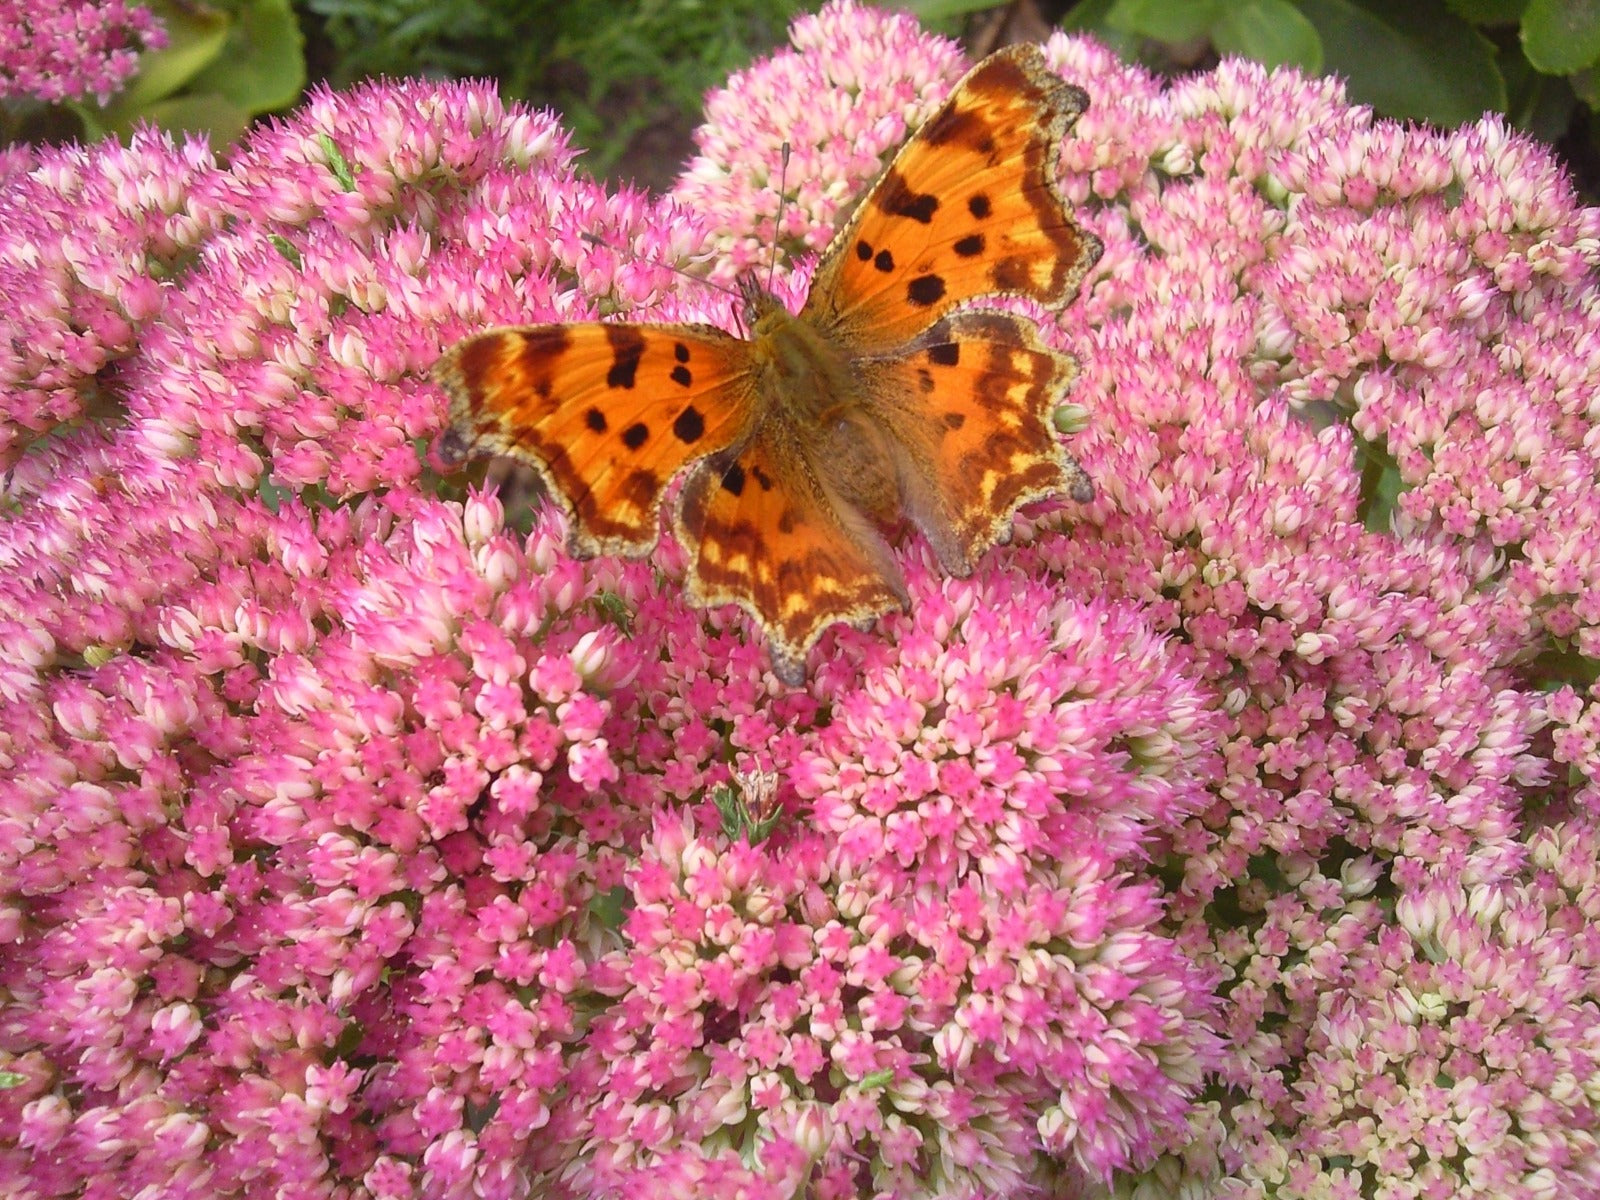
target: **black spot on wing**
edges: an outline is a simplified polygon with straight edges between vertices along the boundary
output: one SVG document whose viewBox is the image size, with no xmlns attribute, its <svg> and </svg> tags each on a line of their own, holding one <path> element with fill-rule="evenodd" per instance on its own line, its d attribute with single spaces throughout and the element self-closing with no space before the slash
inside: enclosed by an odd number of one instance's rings
<svg viewBox="0 0 1600 1200">
<path fill-rule="evenodd" d="M 953 249 L 958 256 L 965 258 L 975 257 L 983 253 L 985 246 L 985 240 L 982 234 L 973 234 L 959 240 L 954 244 Z"/>
<path fill-rule="evenodd" d="M 746 480 L 744 469 L 736 460 L 730 464 L 723 473 L 720 481 L 723 489 L 736 497 L 742 494 Z"/>
<path fill-rule="evenodd" d="M 683 410 L 674 421 L 672 428 L 674 434 L 681 442 L 692 445 L 703 436 L 705 429 L 704 417 L 691 405 Z"/>
<path fill-rule="evenodd" d="M 624 443 L 630 450 L 638 450 L 649 438 L 649 428 L 642 422 L 636 422 L 623 431 L 621 436 Z"/>
<path fill-rule="evenodd" d="M 888 215 L 905 217 L 922 224 L 930 224 L 939 207 L 939 201 L 935 195 L 913 191 L 899 172 L 892 169 L 884 178 L 874 198 L 877 207 Z"/>
<path fill-rule="evenodd" d="M 607 386 L 613 388 L 630 389 L 634 387 L 638 368 L 645 346 L 644 338 L 639 330 L 628 326 L 605 326 L 606 336 L 612 351 L 613 361 L 607 375 Z"/>
<path fill-rule="evenodd" d="M 937 365 L 951 367 L 958 365 L 960 360 L 960 344 L 952 342 L 933 346 L 927 351 L 929 360 Z"/>
<path fill-rule="evenodd" d="M 991 203 L 987 196 L 982 193 L 976 193 L 968 201 L 969 212 L 972 216 L 980 220 L 988 219 L 992 210 Z"/>
<path fill-rule="evenodd" d="M 688 387 L 692 382 L 692 374 L 686 366 L 679 365 L 674 367 L 670 373 L 670 378 L 681 386 Z"/>
<path fill-rule="evenodd" d="M 933 305 L 943 298 L 946 292 L 946 284 L 941 276 L 929 273 L 918 277 L 910 281 L 906 290 L 907 299 L 913 304 L 922 307 Z"/>
<path fill-rule="evenodd" d="M 894 258 L 889 250 L 885 249 L 878 252 L 873 260 L 875 269 L 883 273 L 891 273 L 895 268 Z"/>
<path fill-rule="evenodd" d="M 607 428 L 607 421 L 603 413 L 597 408 L 590 408 L 585 415 L 585 424 L 590 431 L 597 433 L 604 433 Z"/>
</svg>

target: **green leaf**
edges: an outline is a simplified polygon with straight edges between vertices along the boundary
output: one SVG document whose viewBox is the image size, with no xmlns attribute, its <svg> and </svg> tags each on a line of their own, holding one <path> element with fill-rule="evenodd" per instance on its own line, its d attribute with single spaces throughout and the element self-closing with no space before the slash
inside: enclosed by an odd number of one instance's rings
<svg viewBox="0 0 1600 1200">
<path fill-rule="evenodd" d="M 284 504 L 290 501 L 294 494 L 292 490 L 279 484 L 270 472 L 264 472 L 257 481 L 257 494 L 268 510 L 273 513 L 278 513 Z"/>
<path fill-rule="evenodd" d="M 1407 4 L 1371 2 L 1372 7 L 1354 0 L 1300 0 L 1300 8 L 1321 35 L 1325 71 L 1345 76 L 1351 100 L 1372 105 L 1383 116 L 1426 120 L 1447 128 L 1478 119 L 1486 110 L 1503 111 L 1506 103 L 1505 85 L 1496 64 L 1493 45 L 1462 19 L 1451 14 L 1438 0 Z"/>
<path fill-rule="evenodd" d="M 186 94 L 154 103 L 135 113 L 129 114 L 126 120 L 108 128 L 110 132 L 125 136 L 138 121 L 149 121 L 167 132 L 180 136 L 186 133 L 206 135 L 214 147 L 224 146 L 238 139 L 249 125 L 250 116 L 226 98 L 216 94 Z"/>
<path fill-rule="evenodd" d="M 1059 20 L 1058 25 L 1062 30 L 1070 32 L 1081 32 L 1096 31 L 1106 28 L 1109 15 L 1120 0 L 1083 0 L 1072 6 Z"/>
<path fill-rule="evenodd" d="M 1447 7 L 1456 15 L 1476 26 L 1515 25 L 1520 21 L 1524 10 L 1528 5 L 1528 0 L 1446 0 Z"/>
<path fill-rule="evenodd" d="M 148 51 L 140 55 L 138 73 L 107 108 L 103 121 L 107 126 L 123 123 L 129 113 L 136 113 L 151 104 L 175 93 L 218 57 L 224 46 L 231 22 L 228 15 L 211 8 L 185 5 L 181 7 L 172 0 L 158 0 L 149 6 L 168 31 L 168 44 L 160 49 Z"/>
<path fill-rule="evenodd" d="M 329 169 L 344 192 L 354 192 L 357 186 L 349 165 L 342 152 L 331 136 L 325 133 L 317 133 L 316 139 L 326 158 Z"/>
<path fill-rule="evenodd" d="M 1536 71 L 1515 42 L 1508 42 L 1500 46 L 1497 58 L 1506 81 L 1508 99 L 1507 116 L 1517 128 L 1552 143 L 1562 137 L 1571 125 L 1578 102 L 1574 88 L 1583 75 L 1553 76 Z"/>
<path fill-rule="evenodd" d="M 94 103 L 66 100 L 60 106 L 75 115 L 82 126 L 81 140 L 88 142 L 97 141 L 105 137 L 108 131 L 104 121 L 106 110 Z"/>
<path fill-rule="evenodd" d="M 1321 72 L 1323 55 L 1321 40 L 1314 25 L 1288 0 L 1241 0 L 1229 4 L 1211 29 L 1212 41 L 1219 53 L 1245 56 L 1268 67 L 1287 65 L 1297 66 L 1309 75 Z"/>
<path fill-rule="evenodd" d="M 297 269 L 302 265 L 301 255 L 295 247 L 285 238 L 278 234 L 269 235 L 269 240 L 284 259 Z"/>
<path fill-rule="evenodd" d="M 250 0 L 239 8 L 237 19 L 228 31 L 224 52 L 192 79 L 192 90 L 220 94 L 251 115 L 290 106 L 297 100 L 305 84 L 306 73 L 301 32 L 288 0 Z"/>
<path fill-rule="evenodd" d="M 1358 439 L 1358 458 L 1362 462 L 1361 497 L 1360 508 L 1365 529 L 1375 533 L 1387 533 L 1392 531 L 1394 514 L 1405 486 L 1395 463 L 1383 447 Z"/>
<path fill-rule="evenodd" d="M 750 802 L 750 785 L 745 783 L 719 785 L 711 789 L 709 795 L 719 815 L 723 835 L 731 841 L 742 839 L 752 846 L 766 839 L 777 824 L 782 811 L 775 807 L 768 811 L 753 811 Z"/>
<path fill-rule="evenodd" d="M 621 928 L 631 908 L 631 894 L 626 888 L 619 885 L 601 893 L 597 893 L 590 898 L 588 908 L 593 917 L 604 927 L 613 930 Z"/>
<path fill-rule="evenodd" d="M 1570 74 L 1593 65 L 1600 59 L 1600 0 L 1530 0 L 1521 24 L 1521 41 L 1529 61 L 1541 71 L 1550 74 Z"/>
<path fill-rule="evenodd" d="M 1600 108 L 1600 72 L 1592 68 L 1572 74 L 1569 79 L 1573 91 L 1580 100 L 1591 108 Z"/>
<path fill-rule="evenodd" d="M 1114 26 L 1110 22 L 1110 15 L 1120 0 L 1083 0 L 1071 8 L 1060 20 L 1059 26 L 1063 31 L 1092 33 L 1124 61 L 1133 61 L 1137 59 L 1141 39 L 1139 35 Z"/>
<path fill-rule="evenodd" d="M 1105 19 L 1113 27 L 1166 43 L 1179 43 L 1206 37 L 1224 6 L 1224 0 L 1116 0 Z"/>
<path fill-rule="evenodd" d="M 624 635 L 632 633 L 633 613 L 626 600 L 619 594 L 607 591 L 600 591 L 593 599 L 602 616 L 616 626 Z"/>
<path fill-rule="evenodd" d="M 968 15 L 974 12 L 1001 7 L 1004 0 L 908 0 L 908 2 L 898 6 L 908 11 L 924 24 L 930 24 Z"/>
</svg>

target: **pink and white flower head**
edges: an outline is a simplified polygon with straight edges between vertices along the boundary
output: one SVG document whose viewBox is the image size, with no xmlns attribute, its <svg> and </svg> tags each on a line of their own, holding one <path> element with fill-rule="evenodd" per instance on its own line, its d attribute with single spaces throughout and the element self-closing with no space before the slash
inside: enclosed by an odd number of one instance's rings
<svg viewBox="0 0 1600 1200">
<path fill-rule="evenodd" d="M 103 105 L 136 73 L 138 52 L 167 45 L 167 33 L 148 7 L 121 0 L 0 0 L 0 27 L 8 32 L 0 53 L 0 101 L 23 98 L 50 103 L 94 97 Z"/>
</svg>

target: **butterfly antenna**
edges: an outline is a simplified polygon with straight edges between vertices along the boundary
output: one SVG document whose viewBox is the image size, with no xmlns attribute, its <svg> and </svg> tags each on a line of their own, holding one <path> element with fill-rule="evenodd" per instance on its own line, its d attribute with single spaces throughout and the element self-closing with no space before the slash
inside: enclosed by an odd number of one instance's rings
<svg viewBox="0 0 1600 1200">
<path fill-rule="evenodd" d="M 653 264 L 700 285 L 720 292 L 727 295 L 736 297 L 740 294 L 735 288 L 712 281 L 676 265 L 658 260 Z M 622 255 L 622 249 L 599 234 L 585 231 L 579 234 L 580 240 L 597 247 L 611 250 L 615 254 Z"/>
<path fill-rule="evenodd" d="M 779 200 L 774 225 L 774 234 L 769 263 L 769 273 L 766 287 L 768 292 L 772 291 L 775 280 L 776 261 L 778 256 L 778 240 L 781 235 L 781 222 L 786 202 L 786 179 L 791 151 L 790 143 L 786 139 L 781 145 L 779 192 Z"/>
</svg>

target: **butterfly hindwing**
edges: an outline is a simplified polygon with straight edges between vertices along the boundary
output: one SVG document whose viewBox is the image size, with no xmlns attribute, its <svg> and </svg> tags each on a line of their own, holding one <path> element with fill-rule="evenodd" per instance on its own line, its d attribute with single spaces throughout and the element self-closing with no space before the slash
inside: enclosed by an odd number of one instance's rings
<svg viewBox="0 0 1600 1200">
<path fill-rule="evenodd" d="M 979 296 L 1015 293 L 1054 306 L 1066 301 L 1101 253 L 1101 243 L 1071 220 L 1055 179 L 1058 150 L 1068 128 L 1087 105 L 1087 96 L 1052 72 L 1037 46 L 1018 45 L 996 53 L 971 70 L 936 113 L 901 150 L 824 254 L 804 314 L 865 349 L 899 347 L 960 304 Z"/>
<path fill-rule="evenodd" d="M 646 553 L 657 541 L 659 502 L 668 483 L 688 462 L 731 446 L 751 423 L 756 402 L 748 343 L 703 326 L 582 323 L 499 328 L 463 341 L 448 352 L 434 372 L 451 396 L 452 433 L 471 452 L 509 455 L 534 467 L 568 515 L 571 546 L 578 555 Z"/>
<path fill-rule="evenodd" d="M 879 533 L 830 491 L 810 464 L 800 442 L 781 419 L 769 419 L 755 437 L 737 453 L 706 460 L 688 477 L 680 501 L 676 531 L 691 555 L 687 590 L 690 602 L 704 607 L 735 602 L 753 615 L 767 632 L 778 676 L 793 684 L 803 678 L 804 655 L 828 625 L 837 622 L 860 623 L 906 606 L 906 590 L 890 550 Z"/>
<path fill-rule="evenodd" d="M 1065 491 L 1087 500 L 1091 493 L 1088 478 L 1060 444 L 1049 419 L 1076 371 L 1071 359 L 1043 344 L 1031 322 L 1014 314 L 993 310 L 970 310 L 952 315 L 920 336 L 901 358 L 877 366 L 865 405 L 877 425 L 893 433 L 884 443 L 895 464 L 904 512 L 923 530 L 946 572 L 966 576 L 984 551 L 1007 535 L 1014 510 L 1028 502 Z"/>
</svg>

